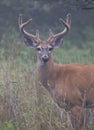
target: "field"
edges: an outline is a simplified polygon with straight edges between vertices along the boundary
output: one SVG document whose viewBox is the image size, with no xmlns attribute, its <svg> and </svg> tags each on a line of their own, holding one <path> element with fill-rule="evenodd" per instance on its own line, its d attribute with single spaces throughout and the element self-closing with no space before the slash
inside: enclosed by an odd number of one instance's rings
<svg viewBox="0 0 94 130">
<path fill-rule="evenodd" d="M 69 123 L 67 119 L 66 112 L 58 107 L 53 101 L 51 97 L 47 91 L 43 86 L 40 86 L 37 80 L 36 72 L 37 62 L 36 53 L 34 49 L 29 48 L 24 45 L 22 39 L 21 41 L 18 35 L 11 36 L 10 40 L 7 33 L 7 35 L 2 39 L 1 43 L 0 54 L 0 130 L 67 130 L 67 125 L 68 127 Z M 94 63 L 94 53 L 92 47 L 88 48 L 89 47 L 85 48 L 83 47 L 82 49 L 78 48 L 77 47 L 72 45 L 72 47 L 68 48 L 63 46 L 60 48 L 55 50 L 53 53 L 54 60 L 59 63 L 76 63 L 89 64 Z M 93 130 L 94 128 L 91 123 L 90 128 L 90 130 Z M 65 42 L 64 45 L 67 44 L 67 45 L 70 43 Z M 94 123 L 94 121 L 92 118 L 92 123 Z M 88 45 L 90 44 L 89 42 Z M 92 113 L 93 115 L 93 110 Z"/>
</svg>

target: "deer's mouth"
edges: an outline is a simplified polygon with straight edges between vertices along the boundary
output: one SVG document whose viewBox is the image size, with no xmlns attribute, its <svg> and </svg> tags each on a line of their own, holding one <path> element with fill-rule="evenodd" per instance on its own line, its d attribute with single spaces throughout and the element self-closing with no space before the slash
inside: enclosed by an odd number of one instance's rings
<svg viewBox="0 0 94 130">
<path fill-rule="evenodd" d="M 42 60 L 41 58 L 42 62 L 47 63 L 49 61 L 49 57 L 46 55 L 42 56 Z"/>
<path fill-rule="evenodd" d="M 46 59 L 42 59 L 38 61 L 38 65 L 41 66 L 46 65 L 44 64 L 48 63 L 49 59 L 50 58 Z"/>
</svg>

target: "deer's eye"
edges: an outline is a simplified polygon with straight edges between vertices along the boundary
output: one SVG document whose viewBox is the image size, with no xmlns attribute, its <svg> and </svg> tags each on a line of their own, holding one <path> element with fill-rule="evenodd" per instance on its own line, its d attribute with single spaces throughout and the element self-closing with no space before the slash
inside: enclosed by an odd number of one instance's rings
<svg viewBox="0 0 94 130">
<path fill-rule="evenodd" d="M 41 47 L 37 47 L 37 49 L 36 47 L 37 51 L 41 51 Z"/>
<path fill-rule="evenodd" d="M 53 49 L 53 47 L 49 47 L 49 51 L 52 51 Z"/>
</svg>

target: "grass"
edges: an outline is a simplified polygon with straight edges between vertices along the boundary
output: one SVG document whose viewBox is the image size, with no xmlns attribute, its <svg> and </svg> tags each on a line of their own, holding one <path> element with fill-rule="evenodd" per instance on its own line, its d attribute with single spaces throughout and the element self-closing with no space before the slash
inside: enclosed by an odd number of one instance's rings
<svg viewBox="0 0 94 130">
<path fill-rule="evenodd" d="M 67 130 L 67 124 L 68 126 L 67 120 L 66 113 L 55 104 L 49 94 L 45 89 L 42 85 L 41 87 L 37 82 L 36 73 L 36 58 L 35 51 L 25 47 L 18 42 L 13 40 L 13 44 L 7 49 L 2 47 L 0 50 L 0 130 Z M 75 47 L 74 48 L 68 49 L 60 48 L 54 51 L 54 58 L 56 62 L 63 63 L 83 63 L 85 64 L 90 63 L 94 63 L 94 56 L 91 55 L 91 51 L 87 48 L 83 49 L 79 49 Z M 94 130 L 92 126 L 90 126 L 90 130 Z M 92 113 L 93 115 L 93 110 Z M 94 119 L 93 122 L 94 124 Z"/>
<path fill-rule="evenodd" d="M 16 65 L 9 60 L 7 61 L 9 62 L 2 63 L 1 67 L 0 80 L 1 78 L 0 87 L 0 101 L 0 120 L 2 123 L 2 130 L 8 130 L 10 126 L 12 128 L 10 129 L 17 130 L 37 130 L 35 129 L 41 130 L 45 128 L 45 130 L 48 129 L 55 129 L 56 127 L 59 128 L 60 120 L 61 119 L 57 116 L 56 120 L 55 118 L 56 114 L 53 110 L 53 104 L 54 104 L 50 96 L 42 86 L 39 88 L 36 83 L 35 72 L 36 71 L 31 71 L 30 68 L 27 69 L 17 64 Z M 7 123 L 7 128 L 5 128 L 5 124 Z M 63 127 L 63 123 L 62 126 L 60 127 Z"/>
</svg>

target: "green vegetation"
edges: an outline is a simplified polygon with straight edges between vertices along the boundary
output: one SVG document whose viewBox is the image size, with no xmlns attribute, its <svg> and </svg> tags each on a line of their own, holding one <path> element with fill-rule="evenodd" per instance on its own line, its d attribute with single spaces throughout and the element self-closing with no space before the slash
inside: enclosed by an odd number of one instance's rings
<svg viewBox="0 0 94 130">
<path fill-rule="evenodd" d="M 9 121 L 7 122 L 3 122 L 5 123 L 0 122 L 0 130 L 13 130 L 14 128 L 13 129 L 13 124 Z"/>
<path fill-rule="evenodd" d="M 65 111 L 61 110 L 53 101 L 49 94 L 44 87 L 39 85 L 36 79 L 36 70 L 37 62 L 36 53 L 34 49 L 29 48 L 24 45 L 23 38 L 20 34 L 18 27 L 17 19 L 19 14 L 22 13 L 24 18 L 23 19 L 33 18 L 32 24 L 27 27 L 28 31 L 35 33 L 37 27 L 40 31 L 40 37 L 44 39 L 48 37 L 48 29 L 51 28 L 55 33 L 61 31 L 63 27 L 58 21 L 59 17 L 65 18 L 66 14 L 70 12 L 72 16 L 72 25 L 70 31 L 66 37 L 64 37 L 64 43 L 59 49 L 55 49 L 53 53 L 54 60 L 58 63 L 62 63 L 66 64 L 71 63 L 94 64 L 94 10 L 82 10 L 83 3 L 77 0 L 72 0 L 72 4 L 69 0 L 56 0 L 58 1 L 44 0 L 4 0 L 0 2 L 0 130 L 67 130 L 68 123 Z M 89 129 L 92 130 L 94 129 L 94 118 L 93 121 L 93 125 L 89 125 Z M 93 116 L 94 114 L 93 110 L 92 112 Z"/>
<path fill-rule="evenodd" d="M 42 85 L 41 87 L 36 80 L 36 54 L 35 50 L 27 47 L 23 44 L 23 40 L 21 40 L 19 35 L 18 35 L 16 31 L 12 30 L 12 32 L 8 33 L 5 34 L 1 41 L 0 56 L 0 61 L 1 59 L 0 66 L 0 121 L 1 121 L 0 125 L 0 129 L 3 130 L 51 130 L 67 130 L 67 124 L 68 126 L 67 120 L 66 113 L 62 110 L 54 103 L 49 94 Z M 80 63 L 87 64 L 94 63 L 94 57 L 92 49 L 92 47 L 94 43 L 93 42 L 87 43 L 85 44 L 88 45 L 82 48 L 77 48 L 79 47 L 72 45 L 68 45 L 72 43 L 67 40 L 66 40 L 61 48 L 55 49 L 53 53 L 54 60 L 59 63 Z M 92 130 L 93 126 L 89 126 L 90 130 Z"/>
</svg>

